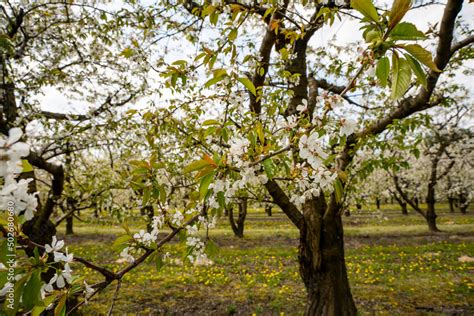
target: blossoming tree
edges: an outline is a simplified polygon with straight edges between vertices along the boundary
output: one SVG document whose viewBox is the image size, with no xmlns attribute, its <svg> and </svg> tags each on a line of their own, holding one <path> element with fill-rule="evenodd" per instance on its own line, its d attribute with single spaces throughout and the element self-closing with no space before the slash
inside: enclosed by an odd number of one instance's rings
<svg viewBox="0 0 474 316">
<path fill-rule="evenodd" d="M 456 28 L 463 3 L 457 0 L 450 0 L 446 3 L 435 37 L 403 19 L 412 6 L 409 0 L 395 0 L 388 10 L 377 9 L 370 0 L 335 1 L 201 1 L 183 0 L 176 3 L 161 2 L 135 15 L 142 44 L 132 36 L 130 46 L 123 49 L 120 54 L 130 61 L 138 60 L 149 66 L 149 72 L 160 75 L 162 85 L 153 91 L 163 96 L 162 90 L 169 92 L 166 105 L 143 113 L 146 128 L 147 158 L 134 161 L 133 182 L 143 193 L 143 204 L 154 203 L 161 212 L 153 218 L 151 229 L 121 236 L 117 243 L 129 264 L 117 273 L 62 251 L 64 245 L 55 238 L 42 246 L 25 239 L 26 246 L 44 250 L 43 254 L 34 256 L 37 264 L 24 269 L 18 293 L 31 293 L 29 284 L 36 289 L 34 298 L 23 305 L 21 310 L 44 309 L 51 303 L 59 313 L 70 313 L 86 301 L 73 306 L 66 304 L 67 298 L 82 290 L 88 299 L 116 280 L 118 290 L 123 276 L 149 258 L 162 262 L 164 255 L 160 247 L 182 231 L 187 232 L 188 260 L 192 262 L 204 258 L 204 243 L 196 236 L 198 227 L 213 227 L 213 218 L 235 199 L 262 190 L 277 204 L 300 232 L 299 259 L 300 274 L 308 293 L 306 315 L 356 315 L 357 311 L 350 289 L 345 263 L 342 219 L 343 202 L 354 159 L 368 146 L 383 146 L 381 135 L 406 131 L 407 118 L 441 104 L 436 85 L 452 67 L 451 61 L 458 62 L 468 54 L 461 54 L 474 39 L 464 28 Z M 312 39 L 324 26 L 328 26 L 342 14 L 355 15 L 360 22 L 365 43 L 344 49 L 350 59 L 340 58 L 341 48 L 333 45 L 321 48 L 314 47 Z M 186 51 L 179 60 L 160 59 L 155 63 L 157 43 L 162 36 L 160 26 L 154 21 L 159 18 L 170 29 L 178 29 L 174 39 L 178 45 L 192 45 L 197 49 Z M 70 263 L 74 260 L 102 273 L 104 281 L 91 288 L 86 284 L 80 291 L 71 274 Z M 167 202 L 174 192 L 186 187 L 186 206 L 184 210 L 170 209 Z M 45 262 L 58 262 L 62 265 L 49 265 L 55 272 L 47 282 L 38 281 L 39 267 Z M 2 154 L 8 156 L 19 131 L 10 129 L 12 134 L 4 144 Z M 161 240 L 157 234 L 166 224 L 171 231 Z M 131 35 L 133 25 L 118 36 Z M 434 58 L 427 47 L 428 43 L 435 46 Z M 20 179 L 14 188 L 23 187 Z M 133 7 L 137 1 L 126 1 Z M 43 293 L 43 304 L 38 297 Z M 18 164 L 17 153 L 13 163 Z"/>
</svg>

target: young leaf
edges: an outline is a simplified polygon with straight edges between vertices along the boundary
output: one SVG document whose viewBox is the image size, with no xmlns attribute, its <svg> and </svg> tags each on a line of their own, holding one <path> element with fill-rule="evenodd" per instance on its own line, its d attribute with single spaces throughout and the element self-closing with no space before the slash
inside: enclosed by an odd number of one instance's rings
<svg viewBox="0 0 474 316">
<path fill-rule="evenodd" d="M 241 78 L 236 79 L 243 84 L 255 97 L 256 95 L 256 89 L 253 83 L 249 79 L 245 77 L 241 77 Z"/>
<path fill-rule="evenodd" d="M 214 175 L 214 172 L 212 172 L 203 177 L 202 178 L 200 184 L 199 192 L 200 196 L 200 199 L 203 199 L 206 195 L 208 191 L 208 188 L 213 179 Z"/>
<path fill-rule="evenodd" d="M 411 70 L 408 64 L 405 59 L 399 58 L 397 54 L 394 53 L 392 59 L 392 90 L 391 97 L 394 101 L 404 95 L 410 84 L 411 74 Z"/>
<path fill-rule="evenodd" d="M 390 37 L 394 40 L 421 40 L 426 38 L 425 34 L 417 29 L 415 25 L 411 23 L 406 22 L 402 22 L 398 24 L 397 24 L 390 33 Z"/>
<path fill-rule="evenodd" d="M 395 0 L 393 3 L 392 7 L 389 14 L 389 23 L 388 27 L 389 31 L 393 29 L 402 19 L 411 7 L 411 0 Z"/>
<path fill-rule="evenodd" d="M 428 67 L 432 70 L 437 72 L 441 72 L 441 71 L 434 62 L 432 58 L 432 56 L 430 52 L 419 45 L 417 44 L 410 44 L 408 45 L 400 45 L 400 48 L 401 47 L 409 53 L 417 60 Z"/>
<path fill-rule="evenodd" d="M 218 76 L 220 77 L 215 77 L 207 81 L 204 85 L 207 89 L 208 88 L 213 85 L 219 82 L 225 78 L 225 76 Z"/>
<path fill-rule="evenodd" d="M 415 59 L 410 55 L 405 53 L 405 57 L 408 63 L 412 69 L 414 73 L 417 78 L 417 80 L 422 86 L 426 88 L 427 86 L 427 81 L 425 72 L 421 66 L 416 59 Z"/>
<path fill-rule="evenodd" d="M 188 173 L 199 170 L 209 165 L 209 163 L 205 160 L 199 160 L 195 161 L 186 166 L 183 171 L 185 174 Z"/>
<path fill-rule="evenodd" d="M 379 21 L 379 17 L 375 8 L 371 0 L 351 0 L 351 7 L 358 11 L 362 14 L 368 19 L 372 21 L 377 22 Z"/>
<path fill-rule="evenodd" d="M 32 309 L 37 303 L 41 302 L 41 284 L 40 271 L 35 269 L 26 283 L 23 290 L 22 299 L 23 304 L 29 309 Z"/>
<path fill-rule="evenodd" d="M 378 61 L 376 69 L 376 75 L 379 80 L 381 85 L 384 87 L 387 85 L 387 81 L 389 74 L 390 69 L 390 65 L 388 57 L 384 56 Z"/>
</svg>

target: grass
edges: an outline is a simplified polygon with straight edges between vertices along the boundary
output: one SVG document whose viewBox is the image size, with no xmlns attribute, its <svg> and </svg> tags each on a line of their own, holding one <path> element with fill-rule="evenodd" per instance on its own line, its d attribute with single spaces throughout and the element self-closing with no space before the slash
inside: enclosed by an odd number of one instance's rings
<svg viewBox="0 0 474 316">
<path fill-rule="evenodd" d="M 211 256 L 214 264 L 209 267 L 182 265 L 178 259 L 168 262 L 158 272 L 153 263 L 147 263 L 127 275 L 124 279 L 114 311 L 116 315 L 147 315 L 151 314 L 196 315 L 300 315 L 303 311 L 305 299 L 305 290 L 298 273 L 297 256 L 297 232 L 280 212 L 275 211 L 273 217 L 269 217 L 260 210 L 251 210 L 246 223 L 245 238 L 239 239 L 233 237 L 225 218 L 221 219 L 219 226 L 211 232 L 211 237 L 219 246 L 217 252 Z M 474 264 L 458 260 L 463 254 L 474 258 L 474 217 L 472 211 L 465 215 L 445 213 L 441 210 L 439 219 L 440 227 L 444 232 L 436 235 L 429 234 L 422 217 L 414 213 L 405 218 L 389 205 L 381 214 L 370 210 L 345 218 L 346 244 L 346 260 L 353 294 L 360 312 L 365 315 L 393 315 L 474 313 Z M 119 256 L 105 251 L 123 231 L 118 224 L 111 226 L 89 221 L 75 224 L 76 235 L 66 237 L 66 242 L 74 253 L 116 270 L 124 265 L 116 262 Z M 112 286 L 84 308 L 84 315 L 105 315 L 116 287 Z M 100 276 L 88 269 L 76 264 L 75 269 L 81 271 L 89 283 L 100 280 Z M 178 242 L 167 246 L 165 250 L 177 255 L 183 247 Z M 140 219 L 129 217 L 128 221 L 132 230 L 140 227 Z"/>
</svg>

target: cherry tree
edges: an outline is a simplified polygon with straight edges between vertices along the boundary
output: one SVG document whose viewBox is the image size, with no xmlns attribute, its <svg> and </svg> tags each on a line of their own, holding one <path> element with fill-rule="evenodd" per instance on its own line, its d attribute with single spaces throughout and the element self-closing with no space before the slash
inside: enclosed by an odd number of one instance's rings
<svg viewBox="0 0 474 316">
<path fill-rule="evenodd" d="M 188 15 L 180 11 L 179 15 L 199 18 L 212 31 L 211 40 L 194 33 L 188 39 L 200 49 L 198 54 L 175 61 L 163 76 L 179 101 L 158 122 L 162 125 L 177 106 L 181 114 L 170 123 L 187 145 L 192 142 L 194 156 L 201 156 L 186 167 L 195 174 L 201 199 L 209 202 L 211 207 L 222 207 L 242 189 L 251 190 L 256 187 L 264 187 L 273 200 L 300 231 L 299 263 L 301 276 L 308 292 L 306 315 L 331 314 L 356 315 L 356 309 L 350 290 L 345 264 L 341 215 L 347 176 L 360 149 L 380 142 L 380 135 L 389 131 L 395 133 L 406 130 L 404 119 L 440 104 L 441 96 L 437 94 L 436 87 L 443 70 L 449 72 L 451 57 L 458 58 L 458 52 L 474 40 L 469 35 L 454 42 L 456 20 L 462 7 L 462 1 L 448 1 L 435 38 L 431 42 L 436 48 L 435 60 L 423 46 L 409 42 L 427 39 L 427 35 L 402 19 L 410 7 L 410 1 L 395 1 L 392 8 L 381 15 L 370 1 L 330 2 L 296 4 L 290 1 L 279 3 L 253 3 L 218 1 L 211 3 L 183 2 Z M 341 47 L 319 49 L 311 45 L 311 38 L 325 25 L 352 8 L 363 16 L 361 23 L 366 43 L 359 50 L 347 48 L 350 60 L 345 61 L 339 58 Z M 209 75 L 207 81 L 198 80 L 201 73 Z M 365 101 L 355 97 L 357 90 L 365 96 Z M 374 89 L 374 81 L 383 86 Z M 211 187 L 216 182 L 225 184 Z"/>
</svg>

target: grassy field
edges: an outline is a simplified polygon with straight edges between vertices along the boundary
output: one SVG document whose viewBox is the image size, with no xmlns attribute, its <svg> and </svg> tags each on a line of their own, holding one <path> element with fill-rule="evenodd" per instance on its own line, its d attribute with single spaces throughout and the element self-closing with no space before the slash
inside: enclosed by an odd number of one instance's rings
<svg viewBox="0 0 474 316">
<path fill-rule="evenodd" d="M 304 307 L 305 290 L 298 274 L 297 257 L 298 234 L 281 212 L 275 210 L 271 218 L 259 209 L 250 211 L 246 223 L 245 238 L 239 239 L 234 237 L 224 217 L 210 234 L 211 238 L 218 246 L 216 253 L 211 256 L 214 263 L 210 266 L 183 266 L 178 259 L 168 263 L 158 271 L 153 263 L 147 263 L 125 276 L 114 311 L 118 315 L 301 315 Z M 439 226 L 444 232 L 434 235 L 430 234 L 423 219 L 417 214 L 401 215 L 396 206 L 385 205 L 381 213 L 368 209 L 344 218 L 346 237 L 346 257 L 351 286 L 359 311 L 364 315 L 474 315 L 474 262 L 466 262 L 463 256 L 474 257 L 474 215 L 472 209 L 465 215 L 447 213 L 445 206 L 441 205 L 439 209 Z M 75 235 L 64 237 L 71 251 L 78 255 L 117 270 L 125 264 L 117 263 L 118 255 L 104 250 L 111 246 L 115 238 L 124 233 L 119 223 L 111 227 L 109 221 L 91 221 L 76 222 Z M 115 287 L 111 286 L 101 295 L 88 303 L 84 310 L 84 315 L 102 315 L 107 313 Z M 75 263 L 74 269 L 81 270 L 89 284 L 101 279 L 96 273 Z M 167 251 L 177 254 L 182 246 L 176 242 L 167 246 Z M 132 230 L 140 228 L 140 219 L 127 219 Z"/>
</svg>

